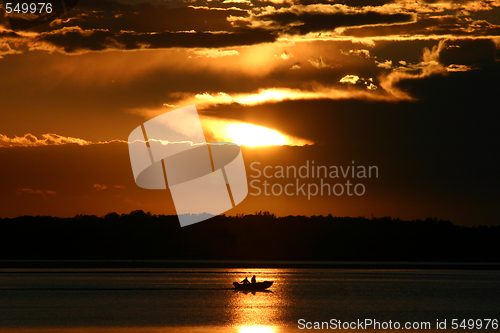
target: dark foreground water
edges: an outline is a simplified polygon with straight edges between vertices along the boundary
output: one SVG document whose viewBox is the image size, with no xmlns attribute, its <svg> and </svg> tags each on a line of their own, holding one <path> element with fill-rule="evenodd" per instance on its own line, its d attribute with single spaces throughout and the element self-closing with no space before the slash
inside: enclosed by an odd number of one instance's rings
<svg viewBox="0 0 500 333">
<path fill-rule="evenodd" d="M 436 330 L 436 320 L 443 322 L 446 318 L 446 330 L 452 330 L 453 319 L 458 325 L 465 319 L 468 331 L 484 330 L 488 319 L 500 320 L 500 271 L 412 270 L 299 269 L 210 269 L 95 270 L 85 269 L 67 271 L 32 270 L 28 273 L 14 270 L 0 270 L 0 332 L 104 332 L 108 333 L 169 332 L 175 333 L 200 332 L 274 333 L 283 332 L 303 332 L 306 323 L 323 322 L 335 323 L 334 319 L 350 322 L 371 319 L 380 323 L 397 322 L 402 326 L 409 321 L 416 331 L 422 331 L 426 322 L 430 323 L 432 330 Z M 234 291 L 231 283 L 255 274 L 258 280 L 271 280 L 275 282 L 268 292 L 247 293 Z M 500 331 L 498 327 L 491 321 L 488 326 L 489 331 Z M 339 331 L 326 327 L 323 331 Z"/>
</svg>

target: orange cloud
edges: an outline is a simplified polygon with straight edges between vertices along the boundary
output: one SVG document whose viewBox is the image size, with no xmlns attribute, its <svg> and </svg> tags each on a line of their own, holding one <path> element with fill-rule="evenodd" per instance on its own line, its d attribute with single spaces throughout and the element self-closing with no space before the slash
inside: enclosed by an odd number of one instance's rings
<svg viewBox="0 0 500 333">
<path fill-rule="evenodd" d="M 21 52 L 12 48 L 10 44 L 7 40 L 0 40 L 0 59 L 2 59 L 4 55 L 13 54 L 17 54 L 21 53 Z"/>
<path fill-rule="evenodd" d="M 193 51 L 193 52 L 195 56 L 196 57 L 217 58 L 231 56 L 235 56 L 239 55 L 239 52 L 233 49 L 229 50 L 221 49 L 223 50 L 215 49 L 199 49 Z M 193 56 L 188 56 L 191 57 Z"/>
<path fill-rule="evenodd" d="M 107 186 L 109 185 L 95 183 L 93 186 L 96 191 L 107 190 L 105 189 L 112 188 L 119 189 L 123 189 L 126 187 L 121 185 L 117 185 Z"/>
<path fill-rule="evenodd" d="M 88 141 L 83 139 L 72 137 L 67 137 L 56 134 L 42 134 L 40 139 L 30 133 L 28 133 L 21 137 L 16 136 L 12 138 L 7 137 L 6 135 L 0 134 L 0 148 L 11 147 L 28 147 L 47 146 L 54 145 L 77 144 L 81 146 L 96 144 L 105 144 L 113 142 L 128 142 L 122 140 L 100 141 L 96 142 Z"/>
<path fill-rule="evenodd" d="M 358 77 L 360 76 L 352 75 L 347 75 L 342 78 L 341 78 L 339 82 L 342 83 L 348 83 L 353 84 L 357 83 L 360 78 Z"/>
<path fill-rule="evenodd" d="M 49 196 L 55 196 L 57 192 L 55 191 L 43 189 L 44 190 L 38 190 L 27 188 L 19 188 L 15 191 L 17 195 L 28 194 L 41 195 L 44 199 L 48 199 Z"/>
<path fill-rule="evenodd" d="M 94 189 L 97 191 L 104 190 L 108 188 L 107 185 L 99 184 L 97 184 L 97 183 L 93 185 Z"/>
<path fill-rule="evenodd" d="M 382 93 L 357 89 L 347 89 L 334 86 L 326 86 L 316 85 L 315 89 L 303 90 L 304 89 L 274 88 L 261 89 L 252 93 L 246 93 L 230 94 L 223 92 L 211 93 L 207 92 L 200 94 L 181 94 L 178 101 L 172 101 L 170 105 L 180 106 L 185 105 L 196 104 L 198 109 L 206 109 L 217 105 L 232 104 L 234 103 L 249 106 L 279 102 L 289 100 L 307 100 L 328 99 L 332 100 L 347 99 L 355 99 L 379 101 L 383 101 L 394 100 L 394 96 L 390 96 Z M 142 114 L 148 118 L 166 112 L 165 109 L 160 110 L 136 109 L 131 112 Z"/>
<path fill-rule="evenodd" d="M 334 67 L 334 66 L 326 64 L 323 60 L 323 57 L 322 59 L 321 55 L 319 59 L 310 59 L 308 60 L 311 64 L 314 67 L 318 69 L 325 68 L 327 68 Z"/>
</svg>

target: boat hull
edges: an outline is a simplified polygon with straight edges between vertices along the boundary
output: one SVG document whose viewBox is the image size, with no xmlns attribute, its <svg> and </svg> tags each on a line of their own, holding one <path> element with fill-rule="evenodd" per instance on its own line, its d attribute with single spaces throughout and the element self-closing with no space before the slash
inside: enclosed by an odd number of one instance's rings
<svg viewBox="0 0 500 333">
<path fill-rule="evenodd" d="M 234 282 L 233 284 L 236 290 L 254 291 L 263 290 L 264 290 L 270 287 L 273 283 L 273 281 L 266 281 L 262 282 L 252 283 L 246 284 Z"/>
</svg>

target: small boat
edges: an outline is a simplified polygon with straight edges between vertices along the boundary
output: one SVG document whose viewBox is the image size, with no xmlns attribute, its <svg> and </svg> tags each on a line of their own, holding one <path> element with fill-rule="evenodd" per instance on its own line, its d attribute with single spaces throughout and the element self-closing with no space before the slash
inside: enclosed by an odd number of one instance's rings
<svg viewBox="0 0 500 333">
<path fill-rule="evenodd" d="M 262 281 L 264 282 L 251 283 L 245 284 L 236 282 L 232 283 L 236 290 L 253 291 L 259 291 L 264 290 L 268 288 L 272 285 L 274 281 Z"/>
</svg>

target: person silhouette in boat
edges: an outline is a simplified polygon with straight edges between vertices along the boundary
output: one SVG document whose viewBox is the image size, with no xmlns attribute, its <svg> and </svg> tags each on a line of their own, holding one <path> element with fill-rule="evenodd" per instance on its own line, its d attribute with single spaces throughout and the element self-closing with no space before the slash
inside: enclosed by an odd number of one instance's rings
<svg viewBox="0 0 500 333">
<path fill-rule="evenodd" d="M 249 282 L 247 277 L 245 277 L 245 278 L 241 283 L 245 284 L 249 284 L 251 282 Z"/>
<path fill-rule="evenodd" d="M 253 284 L 256 284 L 256 276 L 254 275 L 251 280 L 252 285 Z"/>
</svg>

